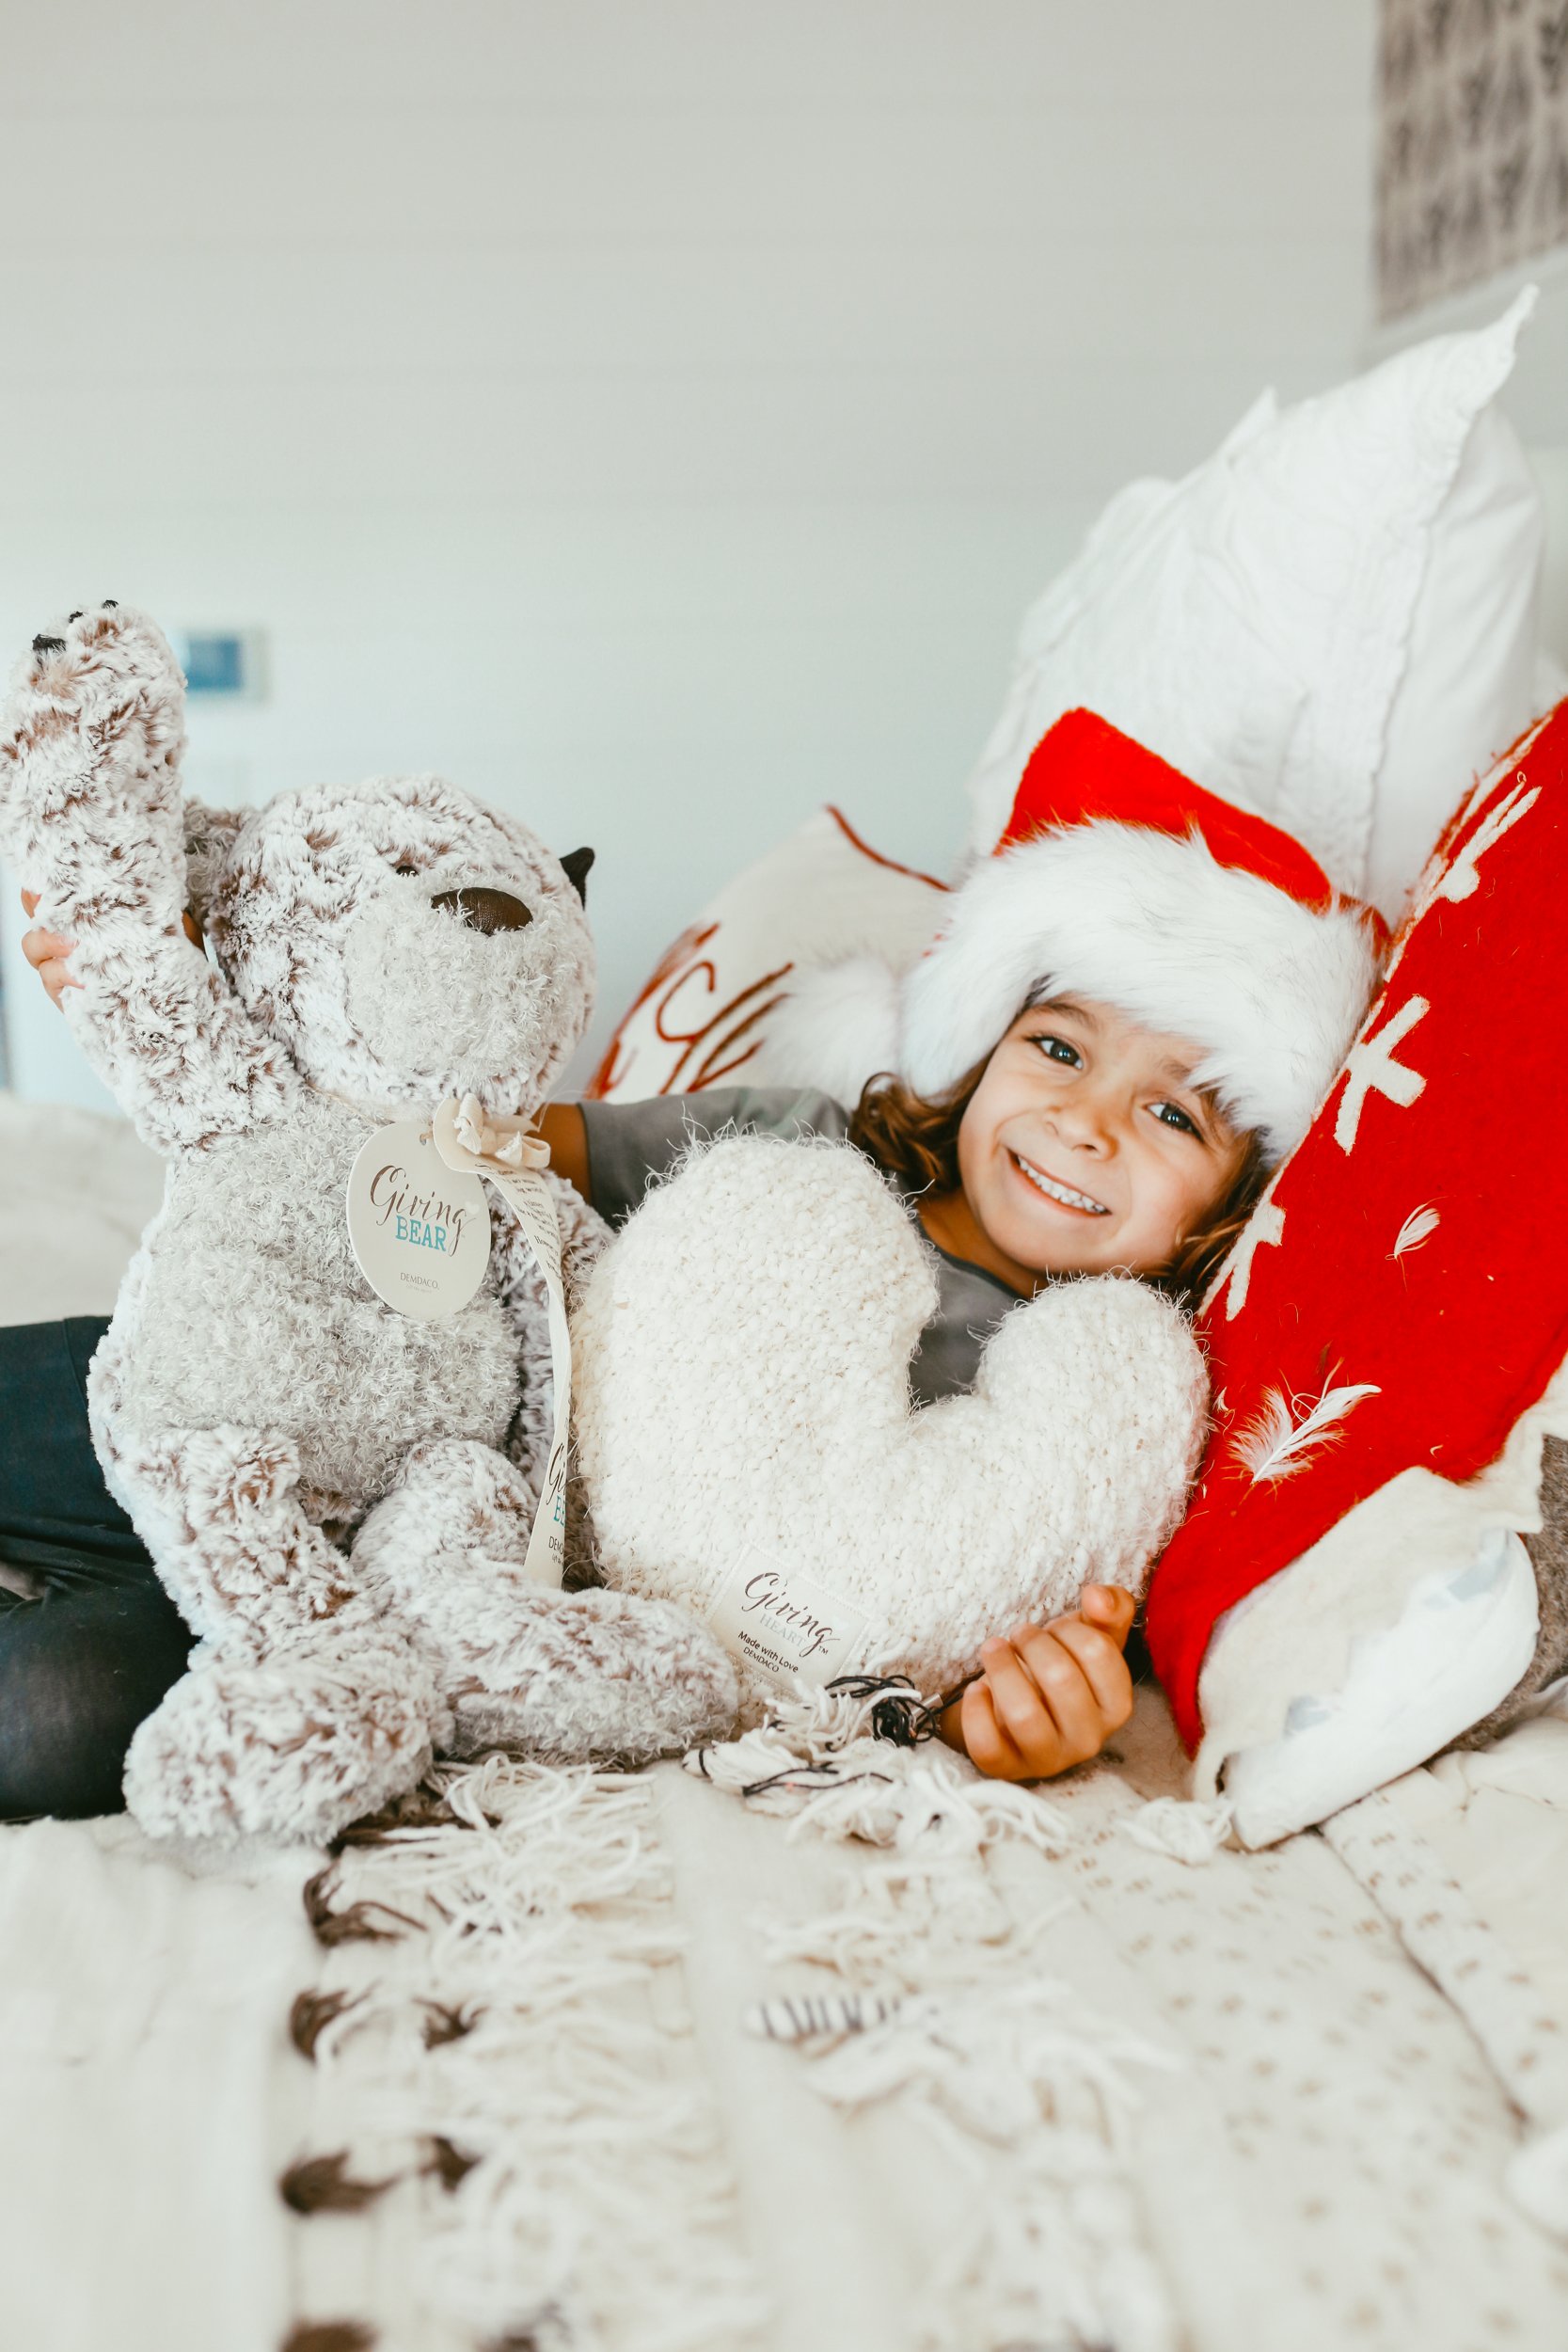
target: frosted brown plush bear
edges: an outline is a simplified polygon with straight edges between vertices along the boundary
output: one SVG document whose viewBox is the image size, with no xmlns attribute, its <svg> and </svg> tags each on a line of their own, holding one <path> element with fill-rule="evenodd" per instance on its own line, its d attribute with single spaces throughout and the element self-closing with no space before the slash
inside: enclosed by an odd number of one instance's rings
<svg viewBox="0 0 1568 2352">
<path fill-rule="evenodd" d="M 87 1056 L 168 1169 L 164 1206 L 145 1235 L 88 1381 L 93 1435 L 107 1476 L 199 1641 L 188 1673 L 136 1734 L 127 1764 L 126 1799 L 155 1834 L 323 1837 L 416 1781 L 434 1751 L 511 1744 L 551 1758 L 646 1757 L 721 1732 L 735 1709 L 735 1682 L 724 1653 L 683 1611 L 600 1591 L 568 1594 L 525 1580 L 522 1565 L 552 1418 L 545 1290 L 509 1211 L 495 1209 L 489 1265 L 473 1301 L 446 1320 L 410 1321 L 374 1295 L 356 1265 L 344 1218 L 345 1184 L 361 1145 L 383 1123 L 471 1092 L 488 1111 L 534 1115 L 585 1027 L 593 987 L 580 854 L 562 865 L 527 829 L 430 776 L 289 793 L 244 818 L 192 812 L 190 851 L 179 782 L 184 681 L 151 621 L 108 602 L 35 639 L 0 723 L 0 823 L 9 859 L 40 898 L 40 919 L 76 941 L 68 1017 Z M 603 1239 L 603 1227 L 551 1177 L 569 1290 Z M 184 934 L 182 912 L 194 896 L 206 914 L 208 955 Z"/>
</svg>

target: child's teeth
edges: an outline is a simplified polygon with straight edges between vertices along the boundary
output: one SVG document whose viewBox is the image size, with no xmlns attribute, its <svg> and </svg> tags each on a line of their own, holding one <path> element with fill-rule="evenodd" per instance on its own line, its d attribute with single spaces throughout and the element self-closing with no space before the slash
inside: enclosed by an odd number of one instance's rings
<svg viewBox="0 0 1568 2352">
<path fill-rule="evenodd" d="M 1032 1182 L 1049 1197 L 1064 1204 L 1097 1214 L 1108 1214 L 1105 1206 L 1091 1198 L 1057 1183 L 1020 1156 L 1019 1164 Z"/>
</svg>

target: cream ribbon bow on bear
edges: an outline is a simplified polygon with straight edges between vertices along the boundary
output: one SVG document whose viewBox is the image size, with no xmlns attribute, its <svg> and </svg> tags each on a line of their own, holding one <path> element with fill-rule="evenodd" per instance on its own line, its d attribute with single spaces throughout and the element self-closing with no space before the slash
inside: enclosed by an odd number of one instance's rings
<svg viewBox="0 0 1568 2352">
<path fill-rule="evenodd" d="M 533 1131 L 532 1121 L 515 1115 L 486 1111 L 477 1097 L 469 1092 L 458 1102 L 450 1101 L 439 1106 L 432 1125 L 437 1147 L 448 1166 L 481 1174 L 510 1174 L 542 1170 L 549 1165 L 550 1146 Z M 464 1156 L 456 1158 L 442 1138 L 446 1136 Z"/>
<path fill-rule="evenodd" d="M 488 1181 L 511 1210 L 544 1279 L 547 1295 L 554 1418 L 552 1440 L 525 1560 L 525 1574 L 532 1581 L 559 1588 L 564 1566 L 565 1484 L 572 1381 L 570 1336 L 562 1272 L 560 1232 L 554 1205 L 541 1171 L 549 1165 L 549 1147 L 525 1118 L 488 1110 L 471 1094 L 441 1103 L 433 1115 L 430 1133 L 438 1155 L 449 1169 Z"/>
</svg>

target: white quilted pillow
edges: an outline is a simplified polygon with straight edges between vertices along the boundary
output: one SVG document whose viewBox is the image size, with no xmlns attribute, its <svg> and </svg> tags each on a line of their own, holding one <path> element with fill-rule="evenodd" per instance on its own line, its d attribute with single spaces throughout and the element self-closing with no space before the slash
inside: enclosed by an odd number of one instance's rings
<svg viewBox="0 0 1568 2352">
<path fill-rule="evenodd" d="M 1516 432 L 1496 405 L 1476 418 L 1456 477 L 1435 518 L 1422 589 L 1413 620 L 1405 674 L 1395 698 L 1376 781 L 1365 892 L 1393 921 L 1447 818 L 1446 797 L 1489 768 L 1530 722 L 1561 700 L 1568 682 L 1553 688 L 1539 648 L 1541 586 L 1545 536 L 1544 502 Z"/>
<path fill-rule="evenodd" d="M 1541 504 L 1511 430 L 1488 407 L 1512 371 L 1517 336 L 1535 301 L 1531 288 L 1490 328 L 1424 342 L 1343 387 L 1283 410 L 1265 394 L 1210 460 L 1180 482 L 1138 481 L 1111 501 L 1078 558 L 1026 615 L 1008 701 L 971 781 L 971 851 L 985 854 L 1001 834 L 1029 753 L 1054 720 L 1077 706 L 1091 707 L 1217 792 L 1270 817 L 1301 838 L 1343 888 L 1374 894 L 1395 912 L 1459 792 L 1534 717 L 1535 582 L 1544 533 Z"/>
</svg>

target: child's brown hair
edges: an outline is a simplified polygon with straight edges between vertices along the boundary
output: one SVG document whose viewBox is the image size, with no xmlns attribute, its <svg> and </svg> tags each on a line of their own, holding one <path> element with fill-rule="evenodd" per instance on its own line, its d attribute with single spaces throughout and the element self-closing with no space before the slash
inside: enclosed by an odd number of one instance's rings
<svg viewBox="0 0 1568 2352">
<path fill-rule="evenodd" d="M 866 1084 L 848 1128 L 848 1140 L 914 1191 L 951 1192 L 960 1188 L 958 1140 L 963 1116 L 990 1060 L 989 1054 L 943 1095 L 928 1100 L 914 1094 L 891 1073 L 879 1073 Z M 1197 1232 L 1184 1238 L 1169 1265 L 1146 1279 L 1190 1311 L 1199 1303 L 1251 1214 L 1269 1173 L 1259 1138 L 1251 1135 L 1240 1170 Z"/>
</svg>

